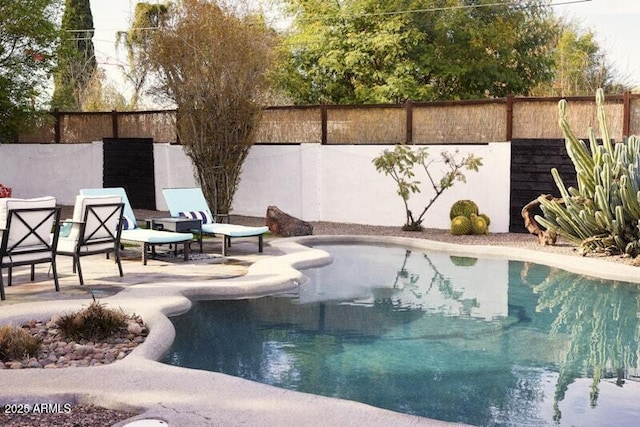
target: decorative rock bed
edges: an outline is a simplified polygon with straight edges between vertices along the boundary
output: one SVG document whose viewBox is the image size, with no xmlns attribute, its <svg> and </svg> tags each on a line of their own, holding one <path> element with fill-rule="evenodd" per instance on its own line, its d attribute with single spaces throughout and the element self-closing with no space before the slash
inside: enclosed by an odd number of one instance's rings
<svg viewBox="0 0 640 427">
<path fill-rule="evenodd" d="M 42 338 L 42 345 L 37 357 L 32 357 L 27 360 L 0 362 L 0 369 L 45 368 L 43 369 L 74 367 L 84 367 L 108 364 L 124 358 L 140 344 L 144 342 L 149 332 L 140 317 L 135 316 L 127 319 L 127 330 L 113 336 L 101 342 L 81 341 L 66 341 L 61 338 L 56 322 L 57 318 L 53 318 L 47 322 L 32 320 L 22 325 L 22 328 L 27 329 L 31 334 Z"/>
</svg>

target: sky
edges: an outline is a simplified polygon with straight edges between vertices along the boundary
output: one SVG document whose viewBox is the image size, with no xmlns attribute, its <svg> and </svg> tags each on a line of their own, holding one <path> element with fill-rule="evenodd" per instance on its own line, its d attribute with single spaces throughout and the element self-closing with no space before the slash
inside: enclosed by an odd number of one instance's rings
<svg viewBox="0 0 640 427">
<path fill-rule="evenodd" d="M 623 82 L 640 87 L 640 44 L 636 30 L 640 17 L 640 0 L 553 0 L 552 4 L 557 15 L 578 23 L 581 28 L 594 30 L 596 40 L 606 56 L 608 62 Z M 122 82 L 118 65 L 125 64 L 125 53 L 122 48 L 117 53 L 114 47 L 117 32 L 128 29 L 137 0 L 90 0 L 95 30 L 94 45 L 98 62 L 106 71 L 109 78 L 117 82 L 119 91 L 127 93 L 127 89 Z M 151 3 L 155 0 L 146 0 Z"/>
<path fill-rule="evenodd" d="M 582 28 L 587 28 L 593 30 L 596 36 L 596 40 L 605 54 L 608 61 L 624 80 L 635 86 L 640 86 L 640 43 L 638 43 L 637 27 L 640 19 L 640 0 L 592 0 L 583 2 L 554 6 L 556 14 L 570 19 L 580 24 Z M 553 3 L 569 2 L 565 0 L 554 0 Z"/>
</svg>

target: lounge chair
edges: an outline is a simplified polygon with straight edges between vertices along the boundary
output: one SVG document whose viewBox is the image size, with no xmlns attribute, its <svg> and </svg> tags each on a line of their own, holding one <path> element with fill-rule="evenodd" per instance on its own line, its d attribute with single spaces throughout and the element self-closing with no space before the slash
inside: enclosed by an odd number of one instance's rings
<svg viewBox="0 0 640 427">
<path fill-rule="evenodd" d="M 83 277 L 80 259 L 84 256 L 99 254 L 114 254 L 120 277 L 122 277 L 123 273 L 120 256 L 120 239 L 121 229 L 120 225 L 123 215 L 123 204 L 120 196 L 92 196 L 78 195 L 74 206 L 73 217 L 71 221 L 65 221 L 66 225 L 71 224 L 68 228 L 63 225 L 65 229 L 61 234 L 58 241 L 57 254 L 73 257 L 73 272 L 78 274 L 80 285 L 84 285 Z"/>
<path fill-rule="evenodd" d="M 244 237 L 258 237 L 258 246 L 259 252 L 263 252 L 263 236 L 268 230 L 268 226 L 256 227 L 252 227 L 216 222 L 212 214 L 200 188 L 165 188 L 162 192 L 172 217 L 187 217 L 202 220 L 201 230 L 192 230 L 196 232 L 200 231 L 202 234 L 223 235 L 222 253 L 223 257 L 227 255 L 227 249 L 231 244 L 231 238 Z"/>
<path fill-rule="evenodd" d="M 8 267 L 8 286 L 12 285 L 12 268 L 16 266 L 31 265 L 31 282 L 35 277 L 35 264 L 42 263 L 51 263 L 52 272 L 56 291 L 59 291 L 59 285 L 56 264 L 56 249 L 59 232 L 58 223 L 61 209 L 56 207 L 56 199 L 52 197 L 41 197 L 32 199 L 0 198 L 0 298 L 5 301 L 5 293 L 2 275 L 2 267 Z"/>
<path fill-rule="evenodd" d="M 132 208 L 124 188 L 120 187 L 114 187 L 112 188 L 103 188 L 81 189 L 79 194 L 86 195 L 115 195 L 121 197 L 124 207 L 123 223 L 121 235 L 121 241 L 124 241 L 142 244 L 142 262 L 146 266 L 149 253 L 154 254 L 156 245 L 173 245 L 184 244 L 184 258 L 188 261 L 189 247 L 194 235 L 190 233 L 176 233 L 139 227 Z"/>
</svg>

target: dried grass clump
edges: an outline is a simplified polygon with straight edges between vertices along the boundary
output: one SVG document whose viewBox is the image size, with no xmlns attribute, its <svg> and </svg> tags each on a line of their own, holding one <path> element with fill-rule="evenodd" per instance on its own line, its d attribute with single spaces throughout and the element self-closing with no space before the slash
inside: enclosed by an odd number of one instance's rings
<svg viewBox="0 0 640 427">
<path fill-rule="evenodd" d="M 76 341 L 85 340 L 94 341 L 106 339 L 127 329 L 127 325 L 126 321 L 127 315 L 121 310 L 110 309 L 95 301 L 86 308 L 75 313 L 67 314 L 60 317 L 56 322 L 61 334 L 64 338 Z"/>
<path fill-rule="evenodd" d="M 20 327 L 8 325 L 0 328 L 0 359 L 4 362 L 11 360 L 20 360 L 24 358 L 29 358 L 35 356 L 38 352 L 42 343 L 42 338 L 33 336 L 26 330 Z"/>
</svg>

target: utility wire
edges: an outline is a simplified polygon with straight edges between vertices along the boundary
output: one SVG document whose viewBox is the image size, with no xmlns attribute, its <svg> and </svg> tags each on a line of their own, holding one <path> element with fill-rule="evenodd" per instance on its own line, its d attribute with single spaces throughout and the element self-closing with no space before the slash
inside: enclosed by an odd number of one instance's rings
<svg viewBox="0 0 640 427">
<path fill-rule="evenodd" d="M 498 2 L 483 4 L 479 4 L 452 6 L 428 8 L 403 10 L 398 11 L 378 12 L 365 13 L 351 16 L 355 18 L 359 17 L 380 16 L 384 16 L 415 13 L 438 12 L 452 10 L 479 8 L 498 6 L 502 6 L 513 5 L 512 1 L 501 1 L 503 2 Z M 547 5 L 548 7 L 552 7 L 564 5 L 578 4 L 581 3 L 590 2 L 593 0 L 567 0 Z M 96 30 L 92 28 L 90 29 L 84 29 L 64 30 L 68 32 L 104 31 L 114 31 L 118 32 L 123 31 L 114 29 L 110 30 Z M 134 30 L 158 30 L 158 27 L 139 27 Z M 305 18 L 301 20 L 316 20 L 327 19 L 327 17 L 316 17 L 312 18 Z M 524 5 L 520 8 L 529 8 L 540 7 L 536 5 Z"/>
<path fill-rule="evenodd" d="M 512 1 L 501 1 L 503 2 L 498 2 L 483 4 L 460 5 L 456 6 L 435 7 L 431 8 L 413 9 L 397 11 L 363 13 L 344 17 L 355 18 L 377 16 L 385 16 L 416 13 L 439 12 L 453 10 L 471 9 L 489 7 L 514 5 Z M 549 7 L 589 2 L 593 0 L 569 0 L 547 5 Z M 321 17 L 306 18 L 298 19 L 301 21 L 309 21 L 327 19 L 330 17 L 323 16 Z M 519 7 L 523 9 L 528 9 L 542 6 L 534 5 L 524 5 Z"/>
</svg>

